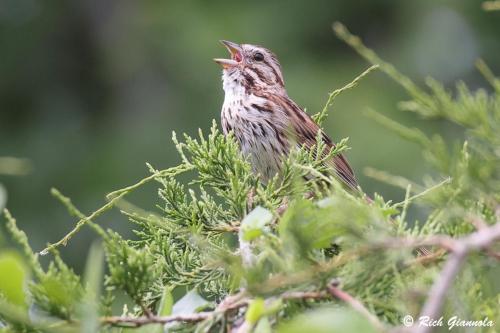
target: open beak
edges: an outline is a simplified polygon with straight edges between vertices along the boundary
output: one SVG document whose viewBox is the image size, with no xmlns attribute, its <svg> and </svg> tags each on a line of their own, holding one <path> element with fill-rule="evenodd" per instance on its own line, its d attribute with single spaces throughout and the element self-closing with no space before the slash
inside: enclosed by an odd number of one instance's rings
<svg viewBox="0 0 500 333">
<path fill-rule="evenodd" d="M 243 59 L 242 50 L 241 46 L 235 43 L 229 41 L 221 40 L 220 42 L 227 48 L 230 53 L 231 57 L 231 59 L 227 59 L 217 58 L 213 60 L 224 68 L 229 68 L 234 67 L 241 63 Z"/>
</svg>

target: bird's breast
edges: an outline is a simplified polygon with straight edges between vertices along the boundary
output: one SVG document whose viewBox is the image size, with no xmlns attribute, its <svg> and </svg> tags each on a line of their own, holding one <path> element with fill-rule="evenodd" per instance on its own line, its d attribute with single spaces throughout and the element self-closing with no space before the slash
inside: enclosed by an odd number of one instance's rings
<svg viewBox="0 0 500 333">
<path fill-rule="evenodd" d="M 252 95 L 228 95 L 227 92 L 222 110 L 221 120 L 224 133 L 227 134 L 232 131 L 239 145 L 243 155 L 247 156 L 255 172 L 260 173 L 264 180 L 270 179 L 279 171 L 282 159 L 288 152 L 288 145 L 282 127 L 276 117 L 276 113 L 271 110 L 265 109 L 265 100 L 259 97 Z"/>
</svg>

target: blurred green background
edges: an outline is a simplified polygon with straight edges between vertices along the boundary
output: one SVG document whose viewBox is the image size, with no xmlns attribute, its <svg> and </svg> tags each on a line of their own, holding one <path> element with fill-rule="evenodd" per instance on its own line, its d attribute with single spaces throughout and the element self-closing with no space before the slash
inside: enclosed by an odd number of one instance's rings
<svg viewBox="0 0 500 333">
<path fill-rule="evenodd" d="M 368 66 L 360 57 L 333 36 L 331 22 L 341 21 L 383 57 L 420 84 L 430 74 L 451 88 L 456 80 L 463 79 L 473 88 L 487 86 L 473 66 L 478 57 L 483 58 L 496 73 L 500 73 L 499 12 L 483 12 L 480 1 L 465 0 L 373 1 L 290 0 L 274 1 L 193 1 L 74 0 L 70 1 L 0 0 L 0 156 L 22 157 L 31 160 L 32 172 L 22 177 L 0 176 L 0 180 L 9 195 L 7 205 L 29 237 L 35 251 L 63 236 L 76 222 L 48 193 L 53 185 L 70 197 L 83 212 L 89 213 L 102 204 L 106 193 L 130 184 L 148 174 L 144 162 L 151 162 L 157 169 L 171 166 L 179 161 L 171 140 L 171 131 L 195 134 L 198 128 L 208 130 L 214 117 L 218 122 L 223 98 L 220 69 L 211 59 L 227 55 L 217 40 L 223 39 L 264 45 L 274 51 L 281 61 L 289 95 L 312 114 L 319 111 L 325 103 L 328 92 L 348 82 Z M 397 111 L 396 102 L 405 98 L 403 90 L 381 73 L 374 73 L 357 87 L 337 98 L 326 124 L 327 132 L 336 140 L 349 136 L 352 150 L 347 153 L 363 188 L 369 193 L 378 192 L 391 199 L 400 200 L 403 192 L 372 180 L 363 175 L 363 168 L 370 166 L 419 181 L 427 171 L 417 146 L 401 140 L 365 116 L 363 111 L 370 107 L 410 126 L 421 126 L 429 133 L 438 132 L 450 138 L 462 135 L 455 127 L 443 122 L 424 122 L 412 114 Z M 94 234 L 86 230 L 73 239 L 62 255 L 79 270 Z M 132 196 L 130 200 L 145 208 L 153 210 L 156 203 L 155 185 Z M 98 220 L 128 235 L 131 226 L 115 211 Z"/>
</svg>

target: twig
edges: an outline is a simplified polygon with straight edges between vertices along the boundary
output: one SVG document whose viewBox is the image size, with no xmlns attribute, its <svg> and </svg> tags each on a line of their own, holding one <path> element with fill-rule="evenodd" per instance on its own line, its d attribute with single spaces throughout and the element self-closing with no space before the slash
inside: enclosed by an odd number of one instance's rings
<svg viewBox="0 0 500 333">
<path fill-rule="evenodd" d="M 153 312 L 146 306 L 142 300 L 137 300 L 139 301 L 136 301 L 140 306 L 144 314 L 147 318 L 150 318 L 155 316 Z"/>
<path fill-rule="evenodd" d="M 408 198 L 407 201 L 413 201 L 421 197 L 425 196 L 429 193 L 449 183 L 451 183 L 451 178 L 449 177 L 442 181 L 428 188 L 423 191 L 416 194 Z M 393 205 L 393 207 L 397 207 L 405 205 L 404 204 L 404 200 L 403 202 L 397 203 Z"/>
<path fill-rule="evenodd" d="M 247 294 L 245 289 L 241 289 L 240 292 L 234 295 L 230 295 L 224 298 L 221 302 L 216 308 L 220 311 L 226 311 L 230 309 L 234 309 L 236 305 L 246 300 Z"/>
<path fill-rule="evenodd" d="M 337 89 L 330 93 L 328 99 L 323 108 L 322 111 L 312 116 L 312 117 L 320 126 L 325 119 L 326 119 L 328 110 L 333 103 L 334 99 L 340 94 L 345 91 L 355 87 L 362 79 L 374 70 L 378 69 L 379 65 L 373 65 L 368 68 L 359 75 L 349 83 L 341 88 Z"/>
<path fill-rule="evenodd" d="M 87 223 L 90 221 L 92 221 L 106 211 L 113 207 L 115 203 L 122 197 L 129 192 L 123 192 L 118 196 L 111 200 L 106 204 L 102 206 L 102 207 L 95 211 L 87 217 L 80 219 L 72 230 L 56 243 L 50 244 L 44 249 L 40 253 L 41 256 L 48 254 L 52 250 L 62 245 L 66 246 L 68 241 Z"/>
<path fill-rule="evenodd" d="M 435 318 L 439 317 L 445 298 L 445 296 L 458 272 L 463 264 L 469 252 L 488 248 L 492 243 L 500 238 L 500 221 L 493 226 L 484 228 L 463 238 L 456 240 L 449 258 L 445 264 L 440 274 L 429 291 L 428 297 L 420 313 L 420 317 L 427 316 L 431 318 Z M 427 333 L 431 331 L 432 327 L 424 325 L 418 325 L 415 329 L 415 333 Z"/>
<path fill-rule="evenodd" d="M 353 309 L 368 319 L 379 331 L 383 331 L 384 327 L 377 317 L 370 312 L 366 308 L 361 302 L 346 292 L 340 289 L 333 284 L 329 284 L 327 287 L 328 292 L 334 297 L 339 299 L 345 302 L 350 305 Z"/>
<path fill-rule="evenodd" d="M 70 198 L 65 196 L 56 188 L 51 188 L 51 194 L 65 206 L 71 216 L 74 216 L 80 219 L 85 219 L 86 217 L 72 202 Z M 89 226 L 94 229 L 94 231 L 104 239 L 106 239 L 107 235 L 104 229 L 100 226 L 96 224 L 91 221 L 88 221 Z"/>
<path fill-rule="evenodd" d="M 447 250 L 443 249 L 440 249 L 428 255 L 423 256 L 419 256 L 408 261 L 405 264 L 406 267 L 416 265 L 414 264 L 426 265 L 433 262 L 438 260 L 439 259 L 447 253 Z"/>
<path fill-rule="evenodd" d="M 320 299 L 324 298 L 329 297 L 329 294 L 325 291 L 319 291 L 301 292 L 295 291 L 297 292 L 287 292 L 283 294 L 282 293 L 281 299 L 284 300 L 289 300 L 308 299 Z"/>
<path fill-rule="evenodd" d="M 164 324 L 172 322 L 197 322 L 202 321 L 208 318 L 213 315 L 213 312 L 200 312 L 202 313 L 189 314 L 185 314 L 166 316 L 151 316 L 131 317 L 113 316 L 100 318 L 102 323 L 111 325 L 130 324 L 130 326 L 137 327 L 149 324 Z"/>
<path fill-rule="evenodd" d="M 125 325 L 133 327 L 137 327 L 152 324 L 164 324 L 174 322 L 187 322 L 196 323 L 213 317 L 219 314 L 223 314 L 231 310 L 235 310 L 247 306 L 251 301 L 251 299 L 245 296 L 248 296 L 244 290 L 236 295 L 231 295 L 225 298 L 214 311 L 191 314 L 184 314 L 165 316 L 149 316 L 133 317 L 117 316 L 101 317 L 101 323 L 105 325 L 117 325 L 121 326 Z M 283 293 L 279 298 L 285 301 L 313 299 L 322 299 L 331 296 L 325 291 L 306 291 L 304 292 L 296 291 Z"/>
<path fill-rule="evenodd" d="M 465 248 L 454 252 L 446 262 L 438 278 L 434 283 L 429 292 L 429 296 L 421 312 L 420 317 L 424 316 L 428 316 L 431 318 L 436 318 L 440 314 L 442 306 L 444 302 L 445 296 L 453 280 L 456 276 L 466 256 Z M 424 325 L 418 325 L 415 332 L 422 333 L 431 331 L 431 327 Z"/>
<path fill-rule="evenodd" d="M 373 248 L 381 248 L 388 249 L 397 248 L 395 249 L 404 248 L 417 248 L 427 246 L 439 246 L 447 250 L 452 251 L 454 250 L 456 246 L 457 240 L 453 238 L 446 235 L 434 235 L 432 236 L 422 237 L 390 238 L 386 238 L 382 241 L 374 242 L 366 247 Z"/>
<path fill-rule="evenodd" d="M 239 226 L 235 225 L 225 225 L 221 224 L 221 225 L 213 227 L 207 227 L 207 230 L 210 231 L 222 233 L 226 232 L 235 233 L 239 232 L 240 228 Z"/>
<path fill-rule="evenodd" d="M 476 216 L 472 216 L 470 220 L 471 224 L 477 229 L 475 230 L 481 230 L 488 227 L 488 225 L 485 221 L 480 218 Z M 485 251 L 488 255 L 498 260 L 500 260 L 500 253 L 496 252 L 489 248 L 486 248 Z"/>
</svg>

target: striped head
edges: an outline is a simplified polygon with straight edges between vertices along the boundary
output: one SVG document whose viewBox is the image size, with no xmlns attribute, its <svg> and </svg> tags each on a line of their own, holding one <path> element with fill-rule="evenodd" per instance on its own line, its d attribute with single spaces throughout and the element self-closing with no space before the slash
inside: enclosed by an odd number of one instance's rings
<svg viewBox="0 0 500 333">
<path fill-rule="evenodd" d="M 231 59 L 213 59 L 223 67 L 223 85 L 226 92 L 243 88 L 247 93 L 253 91 L 260 90 L 271 91 L 275 93 L 286 95 L 283 77 L 281 71 L 281 67 L 275 55 L 270 51 L 264 47 L 248 44 L 238 44 L 227 41 L 220 41 L 227 48 L 231 55 Z"/>
</svg>

